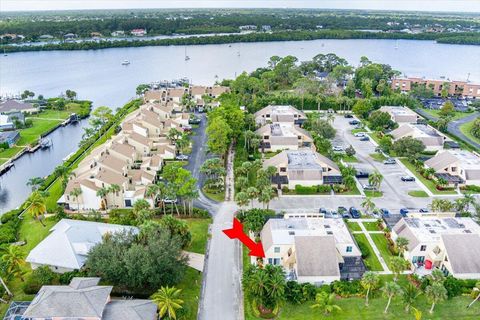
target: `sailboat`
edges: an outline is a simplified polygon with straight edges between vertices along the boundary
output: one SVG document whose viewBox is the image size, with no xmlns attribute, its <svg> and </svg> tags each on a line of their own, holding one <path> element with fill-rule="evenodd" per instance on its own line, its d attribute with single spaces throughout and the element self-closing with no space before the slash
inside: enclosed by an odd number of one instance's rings
<svg viewBox="0 0 480 320">
<path fill-rule="evenodd" d="M 191 60 L 190 59 L 190 58 L 187 54 L 187 49 L 185 46 L 185 61 Z"/>
<path fill-rule="evenodd" d="M 395 48 L 397 51 L 398 47 L 398 40 L 396 40 L 395 44 Z"/>
<path fill-rule="evenodd" d="M 4 54 L 2 55 L 7 56 L 9 55 L 7 54 L 5 48 L 4 47 Z"/>
</svg>

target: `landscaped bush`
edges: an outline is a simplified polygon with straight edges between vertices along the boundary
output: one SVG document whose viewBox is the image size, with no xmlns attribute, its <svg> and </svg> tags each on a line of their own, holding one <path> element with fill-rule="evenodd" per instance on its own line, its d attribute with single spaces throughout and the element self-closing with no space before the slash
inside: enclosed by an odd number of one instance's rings
<svg viewBox="0 0 480 320">
<path fill-rule="evenodd" d="M 34 270 L 28 277 L 23 285 L 23 291 L 27 294 L 36 294 L 40 289 L 44 285 L 50 285 L 58 282 L 58 275 L 53 272 L 50 268 L 46 266 L 42 266 Z"/>
<path fill-rule="evenodd" d="M 297 185 L 296 184 L 295 189 L 296 194 L 301 195 L 306 195 L 322 193 L 326 193 L 330 192 L 331 188 L 330 185 L 320 185 L 308 187 L 308 186 Z"/>
<path fill-rule="evenodd" d="M 359 242 L 357 243 L 360 251 L 361 251 L 361 255 L 362 259 L 365 259 L 369 257 L 371 253 L 370 250 L 370 249 L 366 244 L 362 242 Z"/>
<path fill-rule="evenodd" d="M 76 271 L 67 272 L 60 275 L 58 281 L 59 279 L 59 283 L 63 285 L 68 285 L 74 277 L 84 277 L 86 276 L 86 272 L 75 270 Z"/>
<path fill-rule="evenodd" d="M 1 223 L 4 224 L 12 220 L 17 219 L 18 215 L 23 211 L 20 209 L 14 209 L 3 214 L 0 219 Z"/>
<path fill-rule="evenodd" d="M 132 209 L 111 209 L 109 213 L 109 223 L 115 224 L 128 225 L 135 225 L 136 223 L 136 219 L 134 213 Z"/>
<path fill-rule="evenodd" d="M 467 185 L 462 187 L 459 189 L 466 191 L 470 191 L 478 193 L 480 193 L 480 186 L 474 185 Z"/>
<path fill-rule="evenodd" d="M 331 285 L 333 292 L 342 297 L 349 297 L 351 296 L 360 294 L 363 290 L 359 280 L 356 280 L 352 281 L 334 281 Z"/>
<path fill-rule="evenodd" d="M 285 297 L 288 302 L 294 304 L 300 304 L 306 301 L 310 301 L 314 300 L 317 292 L 317 290 L 315 286 L 309 283 L 300 284 L 295 281 L 288 281 L 286 284 L 285 293 Z"/>
<path fill-rule="evenodd" d="M 6 223 L 1 225 L 0 228 L 0 244 L 15 242 L 17 238 L 17 235 L 19 227 L 19 220 L 11 220 Z"/>
</svg>

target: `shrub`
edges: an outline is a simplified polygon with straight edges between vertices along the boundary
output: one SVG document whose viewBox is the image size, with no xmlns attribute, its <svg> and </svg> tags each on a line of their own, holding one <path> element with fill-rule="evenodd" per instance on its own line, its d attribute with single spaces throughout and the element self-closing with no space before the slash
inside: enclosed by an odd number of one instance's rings
<svg viewBox="0 0 480 320">
<path fill-rule="evenodd" d="M 326 193 L 330 192 L 331 188 L 330 185 L 326 185 L 308 186 L 296 185 L 295 188 L 295 192 L 300 195 L 307 195 L 321 193 Z"/>
<path fill-rule="evenodd" d="M 303 294 L 302 287 L 298 282 L 294 281 L 288 281 L 286 284 L 285 293 L 285 297 L 286 301 L 292 304 L 300 304 L 304 302 L 304 298 Z"/>
<path fill-rule="evenodd" d="M 23 211 L 20 209 L 15 209 L 10 211 L 9 211 L 3 214 L 0 219 L 1 223 L 4 224 L 15 218 L 19 217 L 17 216 Z"/>
<path fill-rule="evenodd" d="M 356 295 L 362 292 L 362 288 L 359 280 L 355 280 L 353 281 L 334 281 L 331 285 L 333 292 L 342 297 L 348 297 L 354 295 Z"/>
<path fill-rule="evenodd" d="M 480 193 L 480 186 L 474 185 L 468 185 L 461 187 L 462 190 L 476 192 L 476 193 Z"/>
<path fill-rule="evenodd" d="M 302 283 L 302 288 L 303 296 L 305 301 L 311 301 L 315 299 L 317 291 L 317 288 L 313 285 L 309 283 L 304 283 L 303 285 Z"/>
<path fill-rule="evenodd" d="M 23 291 L 28 294 L 36 294 L 40 289 L 44 285 L 49 285 L 53 284 L 57 282 L 57 276 L 50 268 L 46 266 L 42 266 L 34 270 L 29 276 L 23 285 Z"/>
<path fill-rule="evenodd" d="M 59 283 L 63 285 L 68 285 L 74 277 L 85 277 L 87 273 L 76 270 L 73 271 L 64 273 L 59 276 Z"/>
<path fill-rule="evenodd" d="M 364 259 L 368 258 L 370 255 L 371 254 L 370 249 L 366 244 L 362 242 L 358 242 L 358 246 L 360 251 L 361 251 L 361 257 Z"/>
<path fill-rule="evenodd" d="M 17 220 L 11 220 L 6 223 L 1 225 L 0 228 L 0 244 L 15 242 L 17 238 L 17 235 L 19 227 L 19 221 Z"/>
<path fill-rule="evenodd" d="M 134 225 L 136 224 L 136 220 L 135 215 L 132 209 L 112 209 L 109 213 L 109 222 L 113 224 L 130 225 Z"/>
<path fill-rule="evenodd" d="M 462 280 L 457 279 L 451 276 L 449 276 L 444 280 L 444 285 L 447 290 L 447 294 L 449 299 L 454 297 L 457 296 L 461 295 L 462 291 L 462 287 L 463 285 Z"/>
</svg>

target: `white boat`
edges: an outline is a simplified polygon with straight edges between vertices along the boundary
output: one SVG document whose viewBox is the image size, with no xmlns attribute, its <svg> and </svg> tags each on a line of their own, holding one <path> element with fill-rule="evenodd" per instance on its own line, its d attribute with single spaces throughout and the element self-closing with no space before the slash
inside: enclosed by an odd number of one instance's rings
<svg viewBox="0 0 480 320">
<path fill-rule="evenodd" d="M 122 65 L 129 65 L 130 63 L 130 61 L 128 60 L 124 60 L 122 63 Z"/>
<path fill-rule="evenodd" d="M 185 59 L 184 57 L 185 61 L 191 60 L 190 59 L 190 58 L 187 54 L 187 49 L 185 46 Z"/>
</svg>

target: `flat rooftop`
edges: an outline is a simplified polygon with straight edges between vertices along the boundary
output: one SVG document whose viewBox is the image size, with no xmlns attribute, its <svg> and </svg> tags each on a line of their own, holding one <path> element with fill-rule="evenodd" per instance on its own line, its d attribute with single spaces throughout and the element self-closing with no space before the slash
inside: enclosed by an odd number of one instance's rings
<svg viewBox="0 0 480 320">
<path fill-rule="evenodd" d="M 447 235 L 462 234 L 480 234 L 480 227 L 472 218 L 454 218 L 450 217 L 446 218 L 441 218 L 426 217 L 422 218 L 404 218 L 405 223 L 420 241 L 438 241 L 442 235 L 449 234 Z"/>
<path fill-rule="evenodd" d="M 289 169 L 321 169 L 321 166 L 318 164 L 316 154 L 311 150 L 305 149 L 300 150 L 287 150 L 288 166 Z"/>
<path fill-rule="evenodd" d="M 271 131 L 271 135 L 274 136 L 292 137 L 296 137 L 298 135 L 293 131 L 295 130 L 292 124 L 282 123 L 275 123 L 270 125 Z"/>
<path fill-rule="evenodd" d="M 269 107 L 271 108 L 271 112 L 277 114 L 287 114 L 292 113 L 293 110 L 294 112 L 294 107 L 290 105 L 270 105 Z"/>
<path fill-rule="evenodd" d="M 400 106 L 383 106 L 379 109 L 382 111 L 387 112 L 391 114 L 396 116 L 405 115 L 417 115 L 414 111 L 406 107 Z"/>
</svg>

